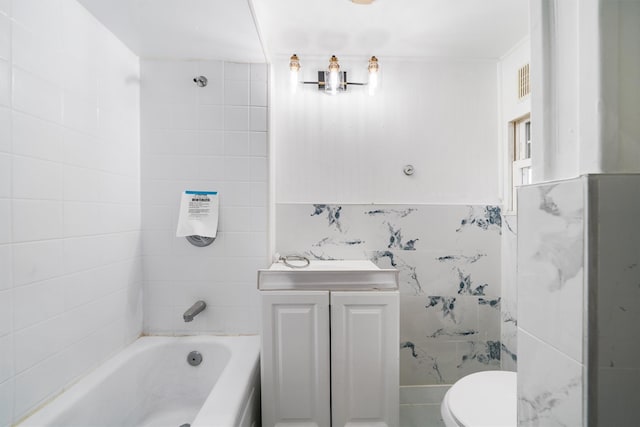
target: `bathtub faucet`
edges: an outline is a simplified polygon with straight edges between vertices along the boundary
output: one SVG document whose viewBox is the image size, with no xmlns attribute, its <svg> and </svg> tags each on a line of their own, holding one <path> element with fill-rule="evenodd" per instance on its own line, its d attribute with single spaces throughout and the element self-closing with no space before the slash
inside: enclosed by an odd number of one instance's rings
<svg viewBox="0 0 640 427">
<path fill-rule="evenodd" d="M 195 303 L 183 314 L 183 318 L 185 322 L 191 322 L 194 318 L 197 315 L 201 312 L 206 308 L 206 304 L 204 301 L 200 300 Z"/>
</svg>

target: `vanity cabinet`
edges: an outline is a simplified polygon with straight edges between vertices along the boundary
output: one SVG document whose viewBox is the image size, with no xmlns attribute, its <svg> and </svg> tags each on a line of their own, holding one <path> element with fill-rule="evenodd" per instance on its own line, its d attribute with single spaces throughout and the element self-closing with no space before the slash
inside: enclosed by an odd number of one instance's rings
<svg viewBox="0 0 640 427">
<path fill-rule="evenodd" d="M 397 427 L 399 407 L 399 299 L 396 270 L 380 270 L 372 263 L 357 264 L 366 278 L 351 273 L 344 264 L 349 261 L 312 262 L 308 271 L 291 271 L 289 275 L 282 276 L 281 266 L 275 266 L 277 273 L 269 278 L 269 270 L 259 272 L 262 306 L 262 344 L 261 359 L 263 427 L 303 426 L 314 427 L 362 426 Z M 282 280 L 286 276 L 295 277 Z"/>
</svg>

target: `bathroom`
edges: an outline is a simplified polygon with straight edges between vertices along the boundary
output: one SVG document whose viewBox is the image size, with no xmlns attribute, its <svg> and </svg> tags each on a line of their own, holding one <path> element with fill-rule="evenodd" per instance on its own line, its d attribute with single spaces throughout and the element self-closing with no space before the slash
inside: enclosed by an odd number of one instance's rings
<svg viewBox="0 0 640 427">
<path fill-rule="evenodd" d="M 399 372 L 399 426 L 441 426 L 441 401 L 450 386 L 470 373 L 492 370 L 518 371 L 518 425 L 625 426 L 637 419 L 639 370 L 634 358 L 640 341 L 632 326 L 640 320 L 637 265 L 640 261 L 640 235 L 633 221 L 640 211 L 636 173 L 640 172 L 639 2 L 632 0 L 488 0 L 481 5 L 471 0 L 408 0 L 401 3 L 378 0 L 365 4 L 343 0 L 301 5 L 292 0 L 137 0 L 0 0 L 0 427 L 19 424 L 99 366 L 114 359 L 140 336 L 256 336 L 262 329 L 256 271 L 269 267 L 276 254 L 302 254 L 312 259 L 368 259 L 399 272 L 400 309 Z M 186 190 L 216 191 L 219 196 L 218 235 L 208 247 L 197 247 L 176 236 L 180 194 Z M 368 62 L 373 54 L 379 59 L 379 86 L 374 94 L 356 84 L 332 97 L 317 90 L 318 71 L 326 70 L 331 55 L 337 56 L 349 82 L 366 83 Z M 530 156 L 514 157 L 515 136 L 524 134 L 530 125 Z M 530 91 L 518 92 L 518 70 L 530 63 Z M 185 323 L 183 313 L 201 299 L 208 307 Z M 290 81 L 290 56 L 296 53 L 301 66 L 295 86 Z M 520 193 L 516 204 L 513 186 L 530 183 Z M 193 81 L 206 76 L 206 86 Z"/>
</svg>

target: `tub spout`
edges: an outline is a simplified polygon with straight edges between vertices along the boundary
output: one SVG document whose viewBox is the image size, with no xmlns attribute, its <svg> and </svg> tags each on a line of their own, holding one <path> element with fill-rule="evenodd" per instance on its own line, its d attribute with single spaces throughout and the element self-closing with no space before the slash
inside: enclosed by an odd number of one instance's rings
<svg viewBox="0 0 640 427">
<path fill-rule="evenodd" d="M 183 318 L 185 322 L 191 322 L 194 318 L 197 315 L 201 312 L 206 308 L 206 304 L 204 301 L 200 300 L 195 303 L 183 314 Z"/>
</svg>

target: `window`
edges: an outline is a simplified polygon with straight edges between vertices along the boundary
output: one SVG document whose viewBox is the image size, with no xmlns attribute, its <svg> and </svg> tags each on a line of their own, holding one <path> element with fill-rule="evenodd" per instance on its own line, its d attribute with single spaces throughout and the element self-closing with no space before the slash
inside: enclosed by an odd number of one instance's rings
<svg viewBox="0 0 640 427">
<path fill-rule="evenodd" d="M 512 153 L 511 188 L 512 193 L 510 210 L 516 211 L 517 207 L 517 194 L 516 190 L 518 186 L 530 184 L 532 180 L 531 141 L 531 121 L 529 115 L 510 123 L 510 128 L 512 132 L 510 139 L 512 143 L 511 152 Z"/>
</svg>

